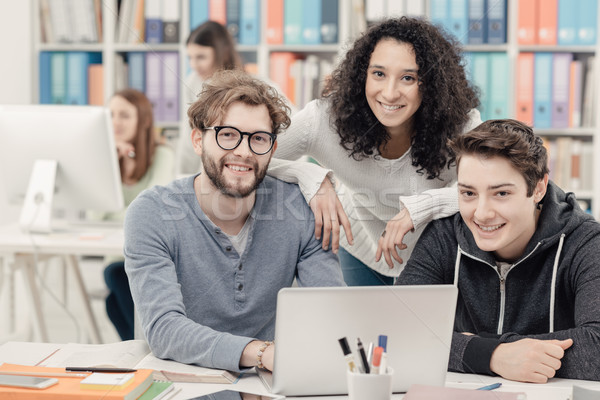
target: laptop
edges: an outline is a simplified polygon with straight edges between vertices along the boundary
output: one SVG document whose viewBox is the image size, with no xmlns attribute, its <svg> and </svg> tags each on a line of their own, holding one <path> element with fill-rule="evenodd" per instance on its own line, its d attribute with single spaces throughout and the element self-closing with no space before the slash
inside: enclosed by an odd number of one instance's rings
<svg viewBox="0 0 600 400">
<path fill-rule="evenodd" d="M 287 396 L 347 394 L 346 374 L 348 367 L 338 340 L 344 336 L 348 339 L 356 365 L 361 365 L 357 349 L 357 338 L 361 338 L 366 352 L 370 342 L 377 346 L 378 335 L 387 335 L 387 364 L 394 369 L 392 392 L 406 392 L 412 384 L 444 386 L 450 350 L 457 295 L 457 288 L 451 285 L 422 286 L 337 287 L 331 288 L 283 288 L 278 295 L 276 317 L 274 366 L 273 373 L 259 369 L 259 376 L 270 392 Z"/>
</svg>

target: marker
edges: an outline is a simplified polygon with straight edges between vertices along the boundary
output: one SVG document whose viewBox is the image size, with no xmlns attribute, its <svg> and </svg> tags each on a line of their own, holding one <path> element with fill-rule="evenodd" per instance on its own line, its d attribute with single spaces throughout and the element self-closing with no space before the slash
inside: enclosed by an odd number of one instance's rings
<svg viewBox="0 0 600 400">
<path fill-rule="evenodd" d="M 343 337 L 338 340 L 342 349 L 344 355 L 349 369 L 352 373 L 356 371 L 356 367 L 353 356 L 347 341 L 346 337 Z"/>
<path fill-rule="evenodd" d="M 116 373 L 127 373 L 136 372 L 136 369 L 120 368 L 101 367 L 97 368 L 93 367 L 66 367 L 65 370 L 67 371 L 90 372 Z"/>
<path fill-rule="evenodd" d="M 373 342 L 370 342 L 368 346 L 367 353 L 367 360 L 370 365 L 372 360 L 373 354 L 374 345 Z"/>
<path fill-rule="evenodd" d="M 386 373 L 382 370 L 380 368 L 382 357 L 383 352 L 383 348 L 379 346 L 378 346 L 374 349 L 373 353 L 372 366 L 371 370 L 372 374 L 383 374 Z"/>
<path fill-rule="evenodd" d="M 498 388 L 503 384 L 501 383 L 494 383 L 492 384 L 475 389 L 477 390 L 493 390 Z"/>
<path fill-rule="evenodd" d="M 370 373 L 370 369 L 362 342 L 361 342 L 360 338 L 357 338 L 357 345 L 359 352 L 362 364 L 364 371 L 364 373 L 368 374 Z"/>
<path fill-rule="evenodd" d="M 381 359 L 380 370 L 382 374 L 385 374 L 387 370 L 387 339 L 388 339 L 386 335 L 379 335 L 378 340 L 378 346 L 382 348 L 382 355 Z"/>
</svg>

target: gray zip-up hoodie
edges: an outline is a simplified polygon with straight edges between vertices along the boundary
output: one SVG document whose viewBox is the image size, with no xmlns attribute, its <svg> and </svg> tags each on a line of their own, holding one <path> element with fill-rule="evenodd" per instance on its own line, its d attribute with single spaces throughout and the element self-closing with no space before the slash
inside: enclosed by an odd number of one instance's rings
<svg viewBox="0 0 600 400">
<path fill-rule="evenodd" d="M 432 222 L 424 232 L 397 283 L 403 285 L 457 283 L 459 291 L 449 365 L 449 369 L 454 371 L 492 374 L 489 363 L 494 349 L 503 342 L 512 342 L 525 338 L 543 339 L 573 339 L 574 343 L 566 352 L 556 376 L 566 378 L 600 380 L 600 225 L 588 214 L 581 210 L 573 194 L 566 194 L 550 181 L 545 197 L 537 228 L 523 254 L 503 280 L 498 272 L 493 254 L 479 249 L 470 231 L 459 214 Z M 465 335 L 461 332 L 471 332 L 474 336 Z"/>
</svg>

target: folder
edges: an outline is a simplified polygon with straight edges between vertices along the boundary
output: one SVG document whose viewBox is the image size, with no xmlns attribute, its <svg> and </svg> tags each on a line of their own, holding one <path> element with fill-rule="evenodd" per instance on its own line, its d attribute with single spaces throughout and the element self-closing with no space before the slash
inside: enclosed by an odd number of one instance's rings
<svg viewBox="0 0 600 400">
<path fill-rule="evenodd" d="M 484 121 L 491 118 L 491 115 L 489 103 L 489 92 L 488 88 L 489 76 L 489 53 L 472 53 L 471 75 L 473 84 L 479 88 L 480 92 L 480 104 L 479 108 L 481 115 L 481 119 Z"/>
<path fill-rule="evenodd" d="M 145 39 L 145 0 L 137 0 L 132 21 L 133 21 L 133 29 L 130 30 L 128 38 L 128 43 L 143 43 Z"/>
<path fill-rule="evenodd" d="M 104 66 L 101 64 L 90 64 L 88 68 L 88 105 L 95 105 L 102 106 L 105 104 L 104 97 Z"/>
<path fill-rule="evenodd" d="M 259 0 L 242 0 L 241 4 L 240 23 L 240 44 L 249 45 L 257 45 L 260 41 L 260 30 L 261 26 L 260 19 L 260 7 Z"/>
<path fill-rule="evenodd" d="M 39 56 L 39 104 L 52 104 L 51 89 L 52 76 L 51 73 L 51 62 L 52 52 L 42 51 Z"/>
<path fill-rule="evenodd" d="M 128 60 L 128 67 L 127 71 L 128 77 L 128 87 L 138 90 L 138 91 L 145 92 L 145 52 L 131 52 L 127 54 Z"/>
<path fill-rule="evenodd" d="M 570 76 L 569 91 L 569 126 L 574 128 L 581 127 L 582 119 L 581 120 L 582 112 L 582 104 L 583 82 L 583 66 L 582 62 L 578 60 L 573 60 L 570 65 L 570 71 L 569 78 Z"/>
<path fill-rule="evenodd" d="M 321 0 L 321 25 L 320 29 L 321 35 L 321 42 L 324 44 L 334 44 L 338 43 L 339 22 L 338 21 L 338 0 Z"/>
<path fill-rule="evenodd" d="M 518 0 L 518 27 L 517 31 L 518 43 L 521 45 L 534 45 L 537 41 L 537 35 L 538 29 L 537 25 L 538 13 L 536 8 L 537 0 Z"/>
<path fill-rule="evenodd" d="M 569 76 L 571 63 L 573 59 L 573 54 L 569 53 L 553 53 L 553 60 L 552 101 L 552 128 L 567 128 L 569 125 L 569 87 L 570 81 Z"/>
<path fill-rule="evenodd" d="M 227 21 L 226 14 L 226 4 L 224 0 L 209 0 L 209 19 L 220 23 L 225 26 Z"/>
<path fill-rule="evenodd" d="M 189 0 L 190 13 L 189 18 L 190 27 L 190 31 L 194 30 L 195 28 L 209 19 L 209 5 L 208 0 Z"/>
<path fill-rule="evenodd" d="M 66 0 L 49 0 L 50 19 L 52 27 L 52 35 L 56 43 L 70 43 L 73 39 L 73 34 L 71 30 L 69 11 L 69 5 Z"/>
<path fill-rule="evenodd" d="M 283 21 L 284 11 L 284 0 L 267 0 L 266 7 L 266 40 L 267 44 L 283 44 L 283 29 L 284 25 Z M 335 2 L 337 6 L 337 0 L 331 0 Z"/>
<path fill-rule="evenodd" d="M 487 17 L 485 4 L 485 0 L 469 0 L 468 19 L 469 17 L 468 42 L 470 44 L 482 44 L 487 42 Z"/>
<path fill-rule="evenodd" d="M 180 43 L 180 29 L 181 9 L 180 0 L 161 0 L 162 20 L 162 43 Z"/>
<path fill-rule="evenodd" d="M 146 92 L 144 92 L 152 105 L 154 118 L 155 121 L 163 121 L 162 109 L 160 105 L 161 100 L 162 76 L 162 62 L 159 53 L 155 52 L 148 52 L 146 55 Z"/>
<path fill-rule="evenodd" d="M 577 40 L 578 16 L 578 10 L 581 4 L 579 0 L 558 0 L 558 45 L 572 45 L 576 44 Z"/>
<path fill-rule="evenodd" d="M 176 52 L 167 52 L 161 53 L 162 57 L 162 77 L 161 100 L 158 105 L 163 109 L 159 112 L 164 122 L 174 122 L 179 121 L 179 89 L 180 85 L 179 78 L 179 54 Z"/>
<path fill-rule="evenodd" d="M 557 45 L 558 5 L 558 0 L 536 0 L 536 9 L 538 12 L 538 44 L 543 45 Z"/>
<path fill-rule="evenodd" d="M 535 54 L 534 65 L 534 126 L 537 128 L 550 128 L 552 124 L 552 79 L 553 53 L 540 52 Z"/>
<path fill-rule="evenodd" d="M 516 106 L 516 110 L 515 111 L 516 119 L 530 126 L 533 126 L 534 89 L 534 53 L 527 53 L 523 52 L 518 54 L 517 59 L 517 69 Z"/>
<path fill-rule="evenodd" d="M 448 6 L 448 26 L 450 31 L 460 42 L 464 44 L 468 43 L 469 6 L 467 0 L 451 0 Z"/>
<path fill-rule="evenodd" d="M 135 372 L 135 376 L 133 382 L 125 388 L 119 390 L 115 390 L 111 388 L 104 390 L 80 389 L 80 381 L 84 378 L 62 377 L 58 377 L 58 384 L 49 387 L 41 390 L 36 390 L 33 394 L 32 389 L 11 387 L 7 386 L 0 386 L 0 398 L 6 398 L 14 400 L 29 400 L 33 398 L 46 400 L 95 400 L 100 398 L 107 400 L 134 400 L 141 396 L 151 385 L 153 381 L 153 370 L 149 369 L 140 369 Z M 0 366 L 0 374 L 4 371 L 9 371 L 33 373 L 65 373 L 65 368 L 55 368 L 32 366 L 28 366 L 5 363 Z"/>
<path fill-rule="evenodd" d="M 577 44 L 582 45 L 595 45 L 597 40 L 597 14 L 598 0 L 579 0 L 578 21 L 578 27 Z"/>
<path fill-rule="evenodd" d="M 51 75 L 51 104 L 67 104 L 67 67 L 66 52 L 53 52 L 50 57 L 51 69 L 50 67 Z"/>
<path fill-rule="evenodd" d="M 128 43 L 130 36 L 130 30 L 132 30 L 135 10 L 135 0 L 122 0 L 118 15 L 118 27 L 117 32 L 115 36 L 115 40 L 119 43 Z"/>
<path fill-rule="evenodd" d="M 240 34 L 240 0 L 224 0 L 226 3 L 226 27 L 235 42 L 239 42 Z"/>
<path fill-rule="evenodd" d="M 321 34 L 320 30 L 321 26 L 321 15 L 322 7 L 321 0 L 303 0 L 302 23 L 302 38 L 303 44 L 321 44 Z"/>
<path fill-rule="evenodd" d="M 161 16 L 161 0 L 145 0 L 145 23 L 146 43 L 162 43 L 163 30 Z"/>
<path fill-rule="evenodd" d="M 88 68 L 91 63 L 101 63 L 101 53 L 80 52 L 67 52 L 67 93 L 66 104 L 75 105 L 84 105 L 88 103 Z"/>
<path fill-rule="evenodd" d="M 288 99 L 293 100 L 294 96 L 293 82 L 291 82 L 290 71 L 292 64 L 297 58 L 295 54 L 290 52 L 274 52 L 270 54 L 270 79 L 279 86 Z"/>
<path fill-rule="evenodd" d="M 441 27 L 445 29 L 449 32 L 451 31 L 447 25 L 449 19 L 449 5 L 448 0 L 430 0 L 430 19 L 432 23 Z"/>
<path fill-rule="evenodd" d="M 487 33 L 487 43 L 492 44 L 501 44 L 506 43 L 507 17 L 507 5 L 506 0 L 492 0 L 487 2 L 487 14 L 488 18 Z"/>
<path fill-rule="evenodd" d="M 595 114 L 596 102 L 595 95 L 597 88 L 595 85 L 595 56 L 590 56 L 586 61 L 584 76 L 584 90 L 582 100 L 582 126 L 587 127 L 594 127 L 596 122 Z"/>
<path fill-rule="evenodd" d="M 94 4 L 94 0 L 69 0 L 67 3 L 70 10 L 70 20 L 74 42 L 81 43 L 93 43 L 98 42 Z"/>
<path fill-rule="evenodd" d="M 490 119 L 502 119 L 508 117 L 509 87 L 508 72 L 509 74 L 508 58 L 507 54 L 503 52 L 494 52 L 489 55 L 489 61 L 488 61 L 490 70 L 488 78 L 488 100 L 489 104 L 488 115 Z"/>
<path fill-rule="evenodd" d="M 303 7 L 302 0 L 284 0 L 284 44 L 302 44 L 302 29 Z"/>
</svg>

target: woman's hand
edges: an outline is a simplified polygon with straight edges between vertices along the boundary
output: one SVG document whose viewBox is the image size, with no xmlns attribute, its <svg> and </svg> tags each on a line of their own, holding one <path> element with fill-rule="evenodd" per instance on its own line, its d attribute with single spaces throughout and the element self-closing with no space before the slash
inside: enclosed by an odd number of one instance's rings
<svg viewBox="0 0 600 400">
<path fill-rule="evenodd" d="M 403 243 L 403 239 L 406 233 L 414 229 L 414 225 L 408 212 L 405 208 L 401 211 L 388 222 L 384 231 L 379 238 L 375 261 L 379 262 L 383 253 L 384 258 L 390 269 L 394 267 L 393 258 L 400 263 L 403 263 L 403 259 L 398 254 L 397 249 L 403 250 L 408 247 Z"/>
<path fill-rule="evenodd" d="M 322 183 L 318 191 L 310 201 L 309 204 L 314 214 L 315 220 L 315 237 L 318 241 L 322 236 L 322 246 L 324 250 L 328 249 L 331 236 L 331 245 L 333 254 L 337 254 L 339 247 L 340 225 L 343 226 L 349 244 L 353 245 L 353 236 L 351 230 L 350 223 L 346 214 L 330 180 L 327 177 Z"/>
<path fill-rule="evenodd" d="M 123 183 L 135 183 L 130 181 L 131 177 L 132 177 L 135 170 L 136 162 L 135 157 L 136 155 L 134 146 L 130 143 L 126 142 L 116 142 L 117 151 L 119 164 L 121 171 L 121 175 Z"/>
</svg>

